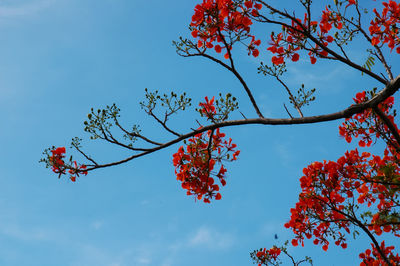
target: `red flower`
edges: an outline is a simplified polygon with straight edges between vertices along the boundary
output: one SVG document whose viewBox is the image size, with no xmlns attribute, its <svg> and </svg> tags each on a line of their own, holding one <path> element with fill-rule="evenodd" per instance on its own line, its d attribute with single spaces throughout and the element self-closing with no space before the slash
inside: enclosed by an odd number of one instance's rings
<svg viewBox="0 0 400 266">
<path fill-rule="evenodd" d="M 356 3 L 356 1 L 354 0 L 348 0 L 348 5 L 347 3 L 346 8 L 351 5 L 355 5 Z"/>
<path fill-rule="evenodd" d="M 247 8 L 252 8 L 253 4 L 252 1 L 245 1 L 244 4 Z"/>
<path fill-rule="evenodd" d="M 299 54 L 295 53 L 294 55 L 293 53 L 292 60 L 294 62 L 295 62 L 299 60 Z"/>
<path fill-rule="evenodd" d="M 283 57 L 279 57 L 273 56 L 271 60 L 273 64 L 278 65 L 279 65 L 284 63 L 284 59 Z"/>
<path fill-rule="evenodd" d="M 260 10 L 262 8 L 262 4 L 258 3 L 257 3 L 253 6 L 257 9 Z"/>
<path fill-rule="evenodd" d="M 60 147 L 56 148 L 57 149 L 50 151 L 54 154 L 52 155 L 57 155 L 62 156 L 65 152 L 66 154 L 66 150 L 65 147 Z"/>
<path fill-rule="evenodd" d="M 259 50 L 258 49 L 254 49 L 252 52 L 252 53 L 254 57 L 258 57 L 259 53 Z"/>
</svg>

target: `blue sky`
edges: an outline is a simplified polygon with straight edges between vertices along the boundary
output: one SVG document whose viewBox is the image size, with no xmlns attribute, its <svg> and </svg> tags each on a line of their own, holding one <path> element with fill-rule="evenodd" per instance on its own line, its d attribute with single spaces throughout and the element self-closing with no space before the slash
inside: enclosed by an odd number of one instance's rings
<svg viewBox="0 0 400 266">
<path fill-rule="evenodd" d="M 141 110 L 138 103 L 144 98 L 144 88 L 166 92 L 187 92 L 196 104 L 205 97 L 230 92 L 239 99 L 239 109 L 249 117 L 255 116 L 244 92 L 231 74 L 212 63 L 200 58 L 185 59 L 177 56 L 171 42 L 181 36 L 190 36 L 187 29 L 196 1 L 124 0 L 16 0 L 0 2 L 0 108 L 1 114 L 0 148 L 0 265 L 21 266 L 36 265 L 103 266 L 147 265 L 252 265 L 249 254 L 253 249 L 280 244 L 293 236 L 282 226 L 288 219 L 299 192 L 298 180 L 305 165 L 317 160 L 335 160 L 351 147 L 338 134 L 339 121 L 313 125 L 272 127 L 268 126 L 231 127 L 224 130 L 238 145 L 242 152 L 238 161 L 228 165 L 228 184 L 222 190 L 223 199 L 208 206 L 187 196 L 174 177 L 172 157 L 179 145 L 117 167 L 95 171 L 73 183 L 64 178 L 60 179 L 38 162 L 44 149 L 52 145 L 68 147 L 73 136 L 89 137 L 83 132 L 83 122 L 91 107 L 98 108 L 115 103 L 121 108 L 122 121 L 127 125 L 140 124 L 145 134 L 167 141 L 166 133 Z M 341 109 L 352 103 L 351 99 L 356 92 L 376 86 L 376 82 L 342 65 L 322 63 L 313 66 L 303 57 L 299 63 L 288 66 L 289 70 L 285 77 L 289 85 L 298 89 L 303 82 L 308 88 L 317 88 L 317 99 L 314 105 L 304 109 L 305 115 L 327 113 Z M 257 74 L 259 60 L 270 61 L 266 53 L 256 60 L 238 50 L 237 67 L 248 82 L 265 115 L 271 117 L 287 117 L 282 104 L 288 102 L 286 94 L 275 81 Z M 304 248 L 290 248 L 295 257 L 310 255 L 316 265 L 355 265 L 359 261 L 356 255 L 370 246 L 364 237 L 350 242 L 347 251 L 332 246 L 327 253 L 309 241 Z M 116 161 L 130 153 L 98 142 L 84 142 L 85 147 L 102 162 Z M 195 125 L 193 111 L 176 117 L 172 124 L 186 132 Z M 349 53 L 358 63 L 367 58 L 358 47 L 349 47 Z M 394 74 L 398 73 L 399 63 L 392 59 Z M 267 38 L 268 30 L 257 28 L 257 32 Z"/>
</svg>

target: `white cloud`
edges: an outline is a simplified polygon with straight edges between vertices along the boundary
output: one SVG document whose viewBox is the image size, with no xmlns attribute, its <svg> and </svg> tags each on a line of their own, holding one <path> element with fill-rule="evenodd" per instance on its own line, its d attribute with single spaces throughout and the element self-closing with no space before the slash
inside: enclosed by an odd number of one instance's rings
<svg viewBox="0 0 400 266">
<path fill-rule="evenodd" d="M 92 228 L 96 230 L 98 230 L 103 226 L 104 222 L 102 221 L 96 220 L 98 221 L 94 221 L 91 225 Z"/>
<path fill-rule="evenodd" d="M 158 245 L 154 245 L 150 244 L 150 246 L 148 245 L 143 245 L 136 253 L 135 251 L 135 255 L 134 262 L 135 260 L 135 265 L 149 265 L 152 261 L 151 257 L 152 258 L 154 256 L 153 251 L 157 249 L 155 247 Z"/>
<path fill-rule="evenodd" d="M 49 237 L 49 232 L 46 232 L 46 230 L 39 228 L 34 228 L 24 227 L 24 228 L 16 224 L 4 224 L 4 223 L 0 225 L 1 230 L 0 233 L 9 237 L 20 240 L 25 241 L 38 241 L 49 240 L 50 236 Z"/>
<path fill-rule="evenodd" d="M 269 222 L 265 224 L 264 224 L 261 229 L 261 234 L 267 236 L 272 236 L 276 234 L 281 231 L 282 231 L 282 225 L 278 223 L 274 222 Z"/>
<path fill-rule="evenodd" d="M 355 72 L 348 68 L 340 64 L 332 65 L 322 65 L 318 68 L 314 68 L 313 66 L 305 67 L 302 65 L 298 65 L 292 64 L 288 66 L 288 70 L 287 75 L 284 76 L 285 81 L 287 81 L 289 86 L 294 86 L 297 88 L 304 83 L 305 87 L 310 89 L 312 88 L 323 89 L 328 86 L 331 93 L 333 89 L 337 92 L 343 89 L 342 86 L 332 86 L 331 80 L 336 82 L 334 84 L 344 83 L 355 75 Z"/>
<path fill-rule="evenodd" d="M 140 261 L 134 255 L 133 251 L 130 249 L 125 249 L 121 251 L 115 252 L 111 251 L 106 248 L 97 246 L 96 244 L 90 244 L 87 243 L 78 245 L 80 253 L 76 258 L 73 263 L 70 264 L 70 266 L 84 266 L 88 265 L 105 266 L 124 266 L 131 265 L 132 261 L 136 261 L 134 265 L 146 265 L 149 263 L 139 263 Z M 145 258 L 144 260 L 140 262 L 146 262 Z"/>
<path fill-rule="evenodd" d="M 36 242 L 40 241 L 53 242 L 66 241 L 67 237 L 64 233 L 61 225 L 58 227 L 50 227 L 39 224 L 31 224 L 19 221 L 22 219 L 19 215 L 14 214 L 10 214 L 10 211 L 6 208 L 0 205 L 3 216 L 0 220 L 0 236 L 5 236 L 13 239 L 18 241 L 27 242 Z"/>
<path fill-rule="evenodd" d="M 290 166 L 290 162 L 292 161 L 292 150 L 289 143 L 285 143 L 279 142 L 281 143 L 275 143 L 275 148 L 276 152 L 279 157 L 281 161 L 281 164 L 286 167 Z"/>
<path fill-rule="evenodd" d="M 25 16 L 27 15 L 36 13 L 40 11 L 49 7 L 54 1 L 55 0 L 39 0 L 37 1 L 31 1 L 23 3 L 12 5 L 8 5 L 0 4 L 0 17 L 10 17 Z"/>
<path fill-rule="evenodd" d="M 229 248 L 234 245 L 235 241 L 233 235 L 226 233 L 221 233 L 215 230 L 205 227 L 200 227 L 194 234 L 194 235 L 190 237 L 188 242 L 190 246 L 199 246 L 199 245 L 208 247 L 212 249 L 225 249 Z"/>
<path fill-rule="evenodd" d="M 145 206 L 145 205 L 149 205 L 150 203 L 150 201 L 148 200 L 142 200 L 141 202 L 140 200 L 140 205 Z"/>
<path fill-rule="evenodd" d="M 146 265 L 151 263 L 151 259 L 147 257 L 140 257 L 136 259 L 136 262 L 140 264 L 141 265 Z"/>
</svg>

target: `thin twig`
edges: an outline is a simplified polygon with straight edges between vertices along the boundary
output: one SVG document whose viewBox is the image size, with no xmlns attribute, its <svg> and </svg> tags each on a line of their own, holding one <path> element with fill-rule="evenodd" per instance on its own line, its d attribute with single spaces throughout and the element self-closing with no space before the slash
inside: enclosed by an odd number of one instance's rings
<svg viewBox="0 0 400 266">
<path fill-rule="evenodd" d="M 286 111 L 290 117 L 292 120 L 293 118 L 293 117 L 287 108 L 285 104 L 283 104 L 284 107 Z"/>
</svg>

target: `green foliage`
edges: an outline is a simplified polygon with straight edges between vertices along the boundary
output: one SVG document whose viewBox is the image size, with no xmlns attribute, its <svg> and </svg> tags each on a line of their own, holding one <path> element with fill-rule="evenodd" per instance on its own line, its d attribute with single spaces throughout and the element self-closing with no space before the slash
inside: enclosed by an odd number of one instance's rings
<svg viewBox="0 0 400 266">
<path fill-rule="evenodd" d="M 302 84 L 300 88 L 297 92 L 297 96 L 294 96 L 293 100 L 291 99 L 290 98 L 290 103 L 294 104 L 292 105 L 297 105 L 297 107 L 301 108 L 301 107 L 309 105 L 311 102 L 315 100 L 315 96 L 312 95 L 315 93 L 316 89 L 314 88 L 310 90 L 305 89 L 304 84 Z"/>
<path fill-rule="evenodd" d="M 137 139 L 137 135 L 141 132 L 138 125 L 133 125 L 131 131 L 125 130 L 120 124 L 118 120 L 120 116 L 120 109 L 114 104 L 110 105 L 112 106 L 108 106 L 104 109 L 98 109 L 96 112 L 92 107 L 90 112 L 88 115 L 88 120 L 83 122 L 85 126 L 84 130 L 90 134 L 90 139 L 102 139 L 107 141 L 111 143 L 125 145 L 132 148 Z M 111 132 L 111 128 L 116 125 L 123 133 L 123 138 L 130 142 L 127 144 L 122 144 L 115 138 Z M 79 151 L 79 139 L 75 138 L 70 145 L 75 148 Z"/>
<path fill-rule="evenodd" d="M 76 137 L 72 139 L 71 144 L 71 148 L 79 148 L 77 149 L 81 148 L 81 141 L 83 140 L 77 137 Z"/>
<path fill-rule="evenodd" d="M 368 69 L 370 72 L 372 69 L 372 68 L 375 64 L 375 57 L 371 56 L 369 56 L 366 61 L 362 66 L 364 68 Z M 361 72 L 362 76 L 364 73 L 365 72 Z"/>
<path fill-rule="evenodd" d="M 305 89 L 304 84 L 302 84 L 300 89 L 297 91 L 297 95 L 292 95 L 292 94 L 289 89 L 283 82 L 279 77 L 284 74 L 287 70 L 285 64 L 275 65 L 274 63 L 271 67 L 267 65 L 262 62 L 258 68 L 258 73 L 262 73 L 264 75 L 268 75 L 276 78 L 287 90 L 289 94 L 289 99 L 291 104 L 296 108 L 300 109 L 301 107 L 309 105 L 311 102 L 315 100 L 314 92 L 315 94 L 316 89 L 314 88 L 310 90 Z"/>
<path fill-rule="evenodd" d="M 287 71 L 286 66 L 284 63 L 279 65 L 272 64 L 272 66 L 268 66 L 268 65 L 261 62 L 259 67 L 258 68 L 258 73 L 261 73 L 266 76 L 267 75 L 273 76 L 274 77 L 278 77 L 280 76 Z"/>
<path fill-rule="evenodd" d="M 51 155 L 51 150 L 55 150 L 56 148 L 57 147 L 53 146 L 49 148 L 46 148 L 42 153 L 44 156 L 44 158 L 41 158 L 39 161 L 39 163 L 44 163 L 46 168 L 48 168 L 52 166 L 50 163 L 49 157 L 50 159 Z"/>
<path fill-rule="evenodd" d="M 147 114 L 152 114 L 158 104 L 166 109 L 164 115 L 167 117 L 178 112 L 180 110 L 185 110 L 186 108 L 191 106 L 191 98 L 186 97 L 186 93 L 180 94 L 182 95 L 178 95 L 172 91 L 169 95 L 167 94 L 159 95 L 158 91 L 150 92 L 146 88 L 145 90 L 146 94 L 145 95 L 146 101 L 140 102 L 141 109 L 144 109 Z"/>
<path fill-rule="evenodd" d="M 178 41 L 172 41 L 172 44 L 176 49 L 177 54 L 183 56 L 188 56 L 193 50 L 198 51 L 198 47 L 191 41 L 185 38 L 181 37 L 180 36 Z"/>
<path fill-rule="evenodd" d="M 96 112 L 92 107 L 90 112 L 88 115 L 88 120 L 83 122 L 85 126 L 83 130 L 87 132 L 91 135 L 90 139 L 95 139 L 102 138 L 109 133 L 112 126 L 116 123 L 119 116 L 120 109 L 114 104 L 110 105 L 112 106 L 108 106 L 104 109 L 98 109 Z"/>
</svg>

